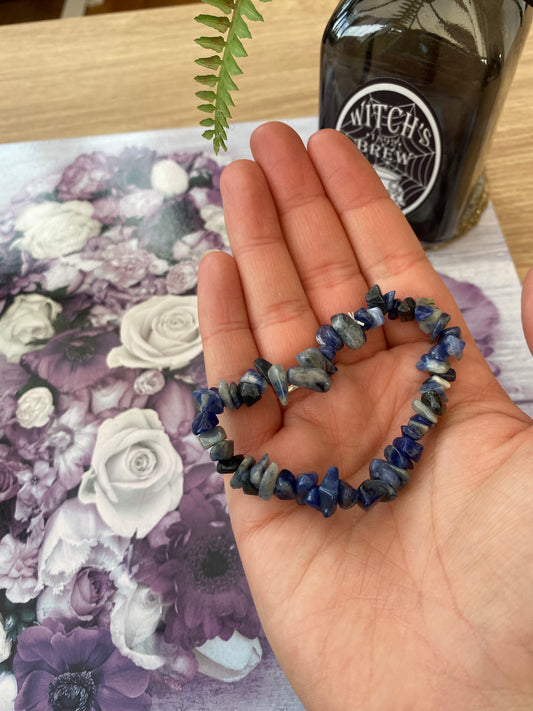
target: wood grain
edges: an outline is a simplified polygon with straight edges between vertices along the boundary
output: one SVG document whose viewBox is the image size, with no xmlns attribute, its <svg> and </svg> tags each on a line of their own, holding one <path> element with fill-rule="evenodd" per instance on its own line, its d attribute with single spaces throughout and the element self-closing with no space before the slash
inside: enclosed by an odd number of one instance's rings
<svg viewBox="0 0 533 711">
<path fill-rule="evenodd" d="M 0 65 L 0 142 L 18 141 L 177 127 L 197 123 L 194 74 L 201 72 L 193 60 L 203 52 L 193 41 L 201 27 L 192 21 L 199 7 L 193 3 L 179 6 L 0 27 L 2 58 Z M 246 73 L 237 80 L 240 88 L 234 115 L 236 121 L 317 115 L 320 41 L 325 24 L 337 4 L 336 0 L 284 0 L 261 5 L 266 22 L 252 24 L 254 40 L 248 44 L 249 57 L 241 62 Z M 529 235 L 533 217 L 533 133 L 531 88 L 533 77 L 533 34 L 529 38 L 499 123 L 488 163 L 489 189 L 521 279 L 533 260 L 533 240 Z"/>
</svg>

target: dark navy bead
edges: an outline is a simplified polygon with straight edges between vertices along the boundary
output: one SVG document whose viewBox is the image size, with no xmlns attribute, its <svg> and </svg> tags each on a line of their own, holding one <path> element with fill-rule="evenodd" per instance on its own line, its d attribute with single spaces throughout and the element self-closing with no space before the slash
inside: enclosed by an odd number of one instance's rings
<svg viewBox="0 0 533 711">
<path fill-rule="evenodd" d="M 257 496 L 259 495 L 258 489 L 252 484 L 250 480 L 251 470 L 248 469 L 243 472 L 241 479 L 242 487 L 243 492 L 248 495 Z"/>
<path fill-rule="evenodd" d="M 377 307 L 384 311 L 385 311 L 386 305 L 380 288 L 377 284 L 372 286 L 365 296 L 365 300 L 368 308 Z"/>
<path fill-rule="evenodd" d="M 336 355 L 336 351 L 333 347 L 329 346 L 319 346 L 319 350 L 330 362 L 333 366 L 334 368 L 334 360 Z"/>
<path fill-rule="evenodd" d="M 293 473 L 286 469 L 280 470 L 280 472 L 276 482 L 275 495 L 281 500 L 292 500 L 296 498 L 296 478 Z"/>
<path fill-rule="evenodd" d="M 447 350 L 444 344 L 440 342 L 430 348 L 428 355 L 441 361 L 446 361 L 449 355 Z"/>
<path fill-rule="evenodd" d="M 224 410 L 224 404 L 219 394 L 214 390 L 207 388 L 200 388 L 193 391 L 193 396 L 200 405 L 202 409 L 210 412 L 214 414 L 221 414 Z"/>
<path fill-rule="evenodd" d="M 309 348 L 297 354 L 296 358 L 299 365 L 303 367 L 315 367 L 325 371 L 329 374 L 336 372 L 337 368 L 323 354 L 318 348 Z"/>
<path fill-rule="evenodd" d="M 377 328 L 383 326 L 385 321 L 385 315 L 382 310 L 377 307 L 373 307 L 367 310 L 368 317 L 369 315 L 372 320 L 372 324 L 371 328 Z"/>
<path fill-rule="evenodd" d="M 240 397 L 238 387 L 236 383 L 232 382 L 229 387 L 230 396 L 233 403 L 235 409 L 240 409 L 242 407 L 243 403 Z"/>
<path fill-rule="evenodd" d="M 272 364 L 267 360 L 263 358 L 259 357 L 254 360 L 254 365 L 257 371 L 268 381 L 268 371 Z"/>
<path fill-rule="evenodd" d="M 357 488 L 355 488 L 348 483 L 341 479 L 339 482 L 338 505 L 342 510 L 348 510 L 357 504 L 359 493 Z"/>
<path fill-rule="evenodd" d="M 393 306 L 396 300 L 395 297 L 395 291 L 389 291 L 384 294 L 383 297 L 385 304 L 385 312 L 388 314 Z"/>
<path fill-rule="evenodd" d="M 243 482 L 242 484 L 243 475 L 247 472 L 249 478 L 250 471 L 252 467 L 255 463 L 255 459 L 251 456 L 247 456 L 242 459 L 239 465 L 234 474 L 230 480 L 230 487 L 234 489 L 242 488 Z"/>
<path fill-rule="evenodd" d="M 238 390 L 239 396 L 242 402 L 248 407 L 250 407 L 261 399 L 262 396 L 259 388 L 254 384 L 247 382 L 240 382 L 238 386 Z"/>
<path fill-rule="evenodd" d="M 316 335 L 316 339 L 319 345 L 334 348 L 335 352 L 342 349 L 344 345 L 343 341 L 330 324 L 326 324 L 319 327 Z"/>
<path fill-rule="evenodd" d="M 400 299 L 394 299 L 394 301 L 387 313 L 389 320 L 396 320 L 399 316 L 398 312 L 398 308 L 401 302 Z"/>
<path fill-rule="evenodd" d="M 434 313 L 435 307 L 427 305 L 417 305 L 415 308 L 414 314 L 416 321 L 422 321 L 428 318 Z"/>
<path fill-rule="evenodd" d="M 349 348 L 355 350 L 361 348 L 366 342 L 366 336 L 362 327 L 352 318 L 348 314 L 340 313 L 333 316 L 331 320 L 332 325 L 335 330 L 342 339 L 345 345 Z"/>
<path fill-rule="evenodd" d="M 418 462 L 424 449 L 423 446 L 413 439 L 407 436 L 401 436 L 403 437 L 398 437 L 393 440 L 393 446 L 400 451 L 405 454 L 414 462 Z"/>
<path fill-rule="evenodd" d="M 305 504 L 305 499 L 309 490 L 318 483 L 318 477 L 316 472 L 309 472 L 307 473 L 299 474 L 296 479 L 296 500 L 298 504 L 303 505 Z"/>
<path fill-rule="evenodd" d="M 432 314 L 428 317 L 418 322 L 419 328 L 426 334 L 431 335 L 435 328 L 442 314 L 441 310 L 435 307 Z"/>
<path fill-rule="evenodd" d="M 324 517 L 327 518 L 333 515 L 336 511 L 338 498 L 339 482 L 338 468 L 334 466 L 329 468 L 324 478 L 318 487 L 319 493 L 320 509 Z"/>
<path fill-rule="evenodd" d="M 463 355 L 463 351 L 465 347 L 465 341 L 451 334 L 447 334 L 443 339 L 439 338 L 439 344 L 444 347 L 449 356 L 453 357 L 460 361 Z"/>
<path fill-rule="evenodd" d="M 430 340 L 434 341 L 437 340 L 442 332 L 448 324 L 451 318 L 449 314 L 442 312 L 439 317 L 434 326 L 431 332 Z"/>
<path fill-rule="evenodd" d="M 410 480 L 406 470 L 390 465 L 387 461 L 379 459 L 373 459 L 369 466 L 369 471 L 372 479 L 378 479 L 387 483 L 395 489 L 397 490 L 403 487 Z"/>
<path fill-rule="evenodd" d="M 397 308 L 398 314 L 400 321 L 405 322 L 411 321 L 415 319 L 414 313 L 416 305 L 415 299 L 408 297 L 401 301 Z"/>
<path fill-rule="evenodd" d="M 412 404 L 414 411 L 433 424 L 437 424 L 438 420 L 437 417 L 428 406 L 419 399 L 415 399 Z"/>
<path fill-rule="evenodd" d="M 439 337 L 439 340 L 443 340 L 446 336 L 451 335 L 455 336 L 456 338 L 461 339 L 462 336 L 460 327 L 456 326 L 452 326 L 452 327 L 445 328 L 442 332 Z"/>
<path fill-rule="evenodd" d="M 282 405 L 285 406 L 288 404 L 288 388 L 287 373 L 284 367 L 279 364 L 273 364 L 268 371 L 268 378 L 274 390 Z"/>
<path fill-rule="evenodd" d="M 395 489 L 385 482 L 379 479 L 367 479 L 359 487 L 358 505 L 365 510 L 368 510 L 380 501 L 389 501 L 397 497 L 397 493 Z"/>
<path fill-rule="evenodd" d="M 212 429 L 217 425 L 219 421 L 217 416 L 213 413 L 203 410 L 202 409 L 195 417 L 192 423 L 192 430 L 193 434 L 198 435 L 204 432 L 206 432 Z"/>
<path fill-rule="evenodd" d="M 290 384 L 312 390 L 318 392 L 327 392 L 331 387 L 331 381 L 328 375 L 322 369 L 311 367 L 303 367 L 299 366 L 289 368 L 287 372 L 287 379 Z"/>
<path fill-rule="evenodd" d="M 384 450 L 384 454 L 387 461 L 391 464 L 399 468 L 404 469 L 413 469 L 413 463 L 409 457 L 405 454 L 392 445 L 388 445 Z"/>
<path fill-rule="evenodd" d="M 368 312 L 367 308 L 360 308 L 354 315 L 355 320 L 361 323 L 363 328 L 366 330 L 368 330 L 372 328 L 374 324 L 374 321 L 372 317 Z"/>
<path fill-rule="evenodd" d="M 244 458 L 244 455 L 240 454 L 237 454 L 225 460 L 221 460 L 217 462 L 217 472 L 221 474 L 226 474 L 233 473 L 237 470 Z"/>
<path fill-rule="evenodd" d="M 424 425 L 416 425 L 410 421 L 408 425 L 401 426 L 401 430 L 403 435 L 409 437 L 414 440 L 420 440 L 427 433 L 428 427 Z"/>
<path fill-rule="evenodd" d="M 197 436 L 201 444 L 204 449 L 208 449 L 218 442 L 222 441 L 226 439 L 226 432 L 221 426 L 217 426 L 212 429 Z"/>
<path fill-rule="evenodd" d="M 268 380 L 255 370 L 254 369 L 250 369 L 240 377 L 239 383 L 249 383 L 255 385 L 258 389 L 261 394 L 265 392 L 268 386 Z"/>
<path fill-rule="evenodd" d="M 217 461 L 221 460 L 230 459 L 234 454 L 234 444 L 233 440 L 224 440 L 217 443 L 212 446 L 209 452 L 210 457 L 212 461 Z"/>
<path fill-rule="evenodd" d="M 414 423 L 425 426 L 429 428 L 434 426 L 434 422 L 431 420 L 425 417 L 421 414 L 417 412 L 416 414 L 412 415 L 410 419 L 408 424 L 410 425 Z"/>
<path fill-rule="evenodd" d="M 443 400 L 439 394 L 433 390 L 431 390 L 426 392 L 421 396 L 421 400 L 423 404 L 427 406 L 433 413 L 440 416 L 446 411 L 446 406 Z"/>
<path fill-rule="evenodd" d="M 439 376 L 432 376 L 424 381 L 418 391 L 422 394 L 431 390 L 437 392 L 445 402 L 448 399 L 445 393 L 445 390 L 443 386 L 437 382 L 432 379 Z"/>
<path fill-rule="evenodd" d="M 449 370 L 450 366 L 449 361 L 441 361 L 427 354 L 423 354 L 420 358 L 415 367 L 419 370 L 437 374 L 442 376 Z"/>
<path fill-rule="evenodd" d="M 317 510 L 321 510 L 320 505 L 320 496 L 318 486 L 313 486 L 307 493 L 305 499 L 305 504 Z"/>
<path fill-rule="evenodd" d="M 456 378 L 456 371 L 452 368 L 449 369 L 449 370 L 444 373 L 438 373 L 439 377 L 447 381 L 448 382 L 455 382 Z"/>
</svg>

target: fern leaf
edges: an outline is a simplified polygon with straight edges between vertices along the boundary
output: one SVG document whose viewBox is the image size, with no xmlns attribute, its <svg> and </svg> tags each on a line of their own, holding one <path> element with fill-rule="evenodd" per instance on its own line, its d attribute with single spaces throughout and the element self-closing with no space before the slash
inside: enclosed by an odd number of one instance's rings
<svg viewBox="0 0 533 711">
<path fill-rule="evenodd" d="M 248 56 L 242 40 L 251 38 L 251 33 L 246 21 L 263 21 L 262 15 L 257 11 L 253 0 L 201 0 L 206 4 L 219 10 L 223 15 L 201 14 L 194 19 L 199 23 L 221 34 L 211 37 L 201 37 L 195 40 L 198 45 L 215 53 L 195 60 L 197 64 L 212 71 L 212 74 L 196 75 L 195 80 L 203 86 L 210 87 L 212 91 L 202 90 L 195 93 L 202 102 L 198 107 L 201 112 L 213 115 L 200 120 L 200 125 L 208 129 L 201 135 L 212 142 L 215 153 L 226 149 L 228 121 L 231 117 L 230 107 L 235 105 L 230 92 L 239 90 L 232 77 L 243 73 L 235 59 Z M 271 0 L 259 0 L 264 3 Z"/>
</svg>

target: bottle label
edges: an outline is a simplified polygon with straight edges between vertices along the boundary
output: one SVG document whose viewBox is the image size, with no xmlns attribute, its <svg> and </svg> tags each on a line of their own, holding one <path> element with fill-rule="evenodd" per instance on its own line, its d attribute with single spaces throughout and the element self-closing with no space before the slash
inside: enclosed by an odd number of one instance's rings
<svg viewBox="0 0 533 711">
<path fill-rule="evenodd" d="M 442 136 L 435 114 L 426 100 L 416 89 L 404 82 L 389 79 L 372 81 L 363 85 L 347 100 L 338 117 L 336 128 L 350 137 L 372 164 L 392 198 L 407 216 L 426 200 L 435 184 L 442 162 Z"/>
</svg>

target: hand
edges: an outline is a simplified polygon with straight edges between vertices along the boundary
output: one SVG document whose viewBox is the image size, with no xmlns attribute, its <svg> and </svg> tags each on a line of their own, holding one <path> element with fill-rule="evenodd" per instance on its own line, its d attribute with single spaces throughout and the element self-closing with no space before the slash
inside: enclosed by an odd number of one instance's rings
<svg viewBox="0 0 533 711">
<path fill-rule="evenodd" d="M 461 327 L 466 344 L 464 359 L 454 365 L 459 376 L 449 391 L 448 411 L 421 441 L 425 449 L 409 483 L 392 503 L 380 503 L 366 514 L 357 507 L 326 520 L 315 510 L 273 498 L 269 503 L 227 488 L 228 503 L 238 546 L 262 624 L 281 665 L 308 711 L 478 710 L 531 708 L 533 701 L 533 553 L 531 548 L 533 491 L 531 421 L 502 391 L 476 346 L 453 299 L 433 269 L 407 223 L 364 158 L 347 138 L 329 129 L 313 135 L 307 149 L 288 127 L 275 123 L 259 127 L 251 141 L 255 161 L 237 161 L 224 170 L 221 187 L 233 255 L 208 253 L 200 267 L 199 306 L 209 384 L 237 381 L 258 355 L 287 367 L 295 364 L 296 353 L 315 344 L 316 329 L 334 314 L 363 307 L 365 292 L 375 283 L 401 297 L 431 297 Z M 294 472 L 317 471 L 321 479 L 330 465 L 338 465 L 341 477 L 356 486 L 368 476 L 368 463 L 400 434 L 400 426 L 407 423 L 423 377 L 415 366 L 420 355 L 429 349 L 429 341 L 416 324 L 386 321 L 385 327 L 368 332 L 368 342 L 360 351 L 341 350 L 329 394 L 297 390 L 283 409 L 270 388 L 259 404 L 224 415 L 221 421 L 238 452 L 263 455 Z"/>
</svg>

